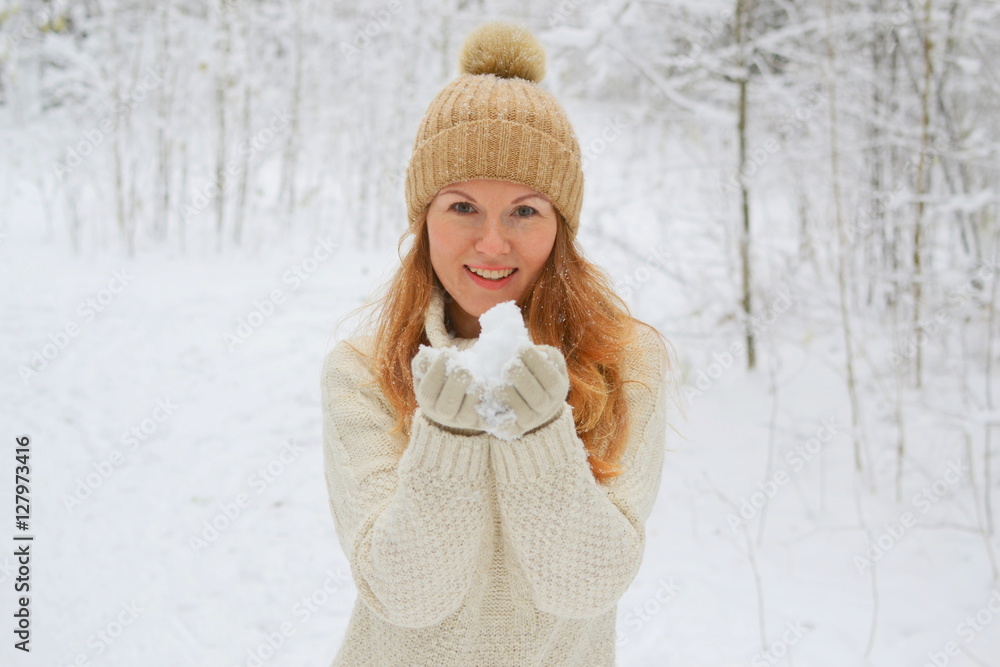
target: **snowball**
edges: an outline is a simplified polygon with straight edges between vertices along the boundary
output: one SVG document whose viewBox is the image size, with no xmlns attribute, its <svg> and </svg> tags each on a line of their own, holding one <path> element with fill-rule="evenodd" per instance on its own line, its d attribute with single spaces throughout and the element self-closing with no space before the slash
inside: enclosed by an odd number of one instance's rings
<svg viewBox="0 0 1000 667">
<path fill-rule="evenodd" d="M 496 305 L 480 316 L 481 334 L 471 347 L 465 350 L 446 348 L 437 351 L 446 355 L 448 373 L 452 372 L 458 367 L 468 370 L 473 380 L 467 392 L 480 396 L 477 411 L 486 423 L 485 431 L 506 441 L 512 438 L 500 429 L 505 424 L 516 418 L 511 408 L 500 399 L 500 390 L 507 383 L 510 371 L 521 364 L 517 354 L 521 349 L 532 344 L 520 310 L 514 301 L 507 301 Z"/>
<path fill-rule="evenodd" d="M 481 333 L 478 339 L 469 349 L 458 351 L 453 355 L 454 363 L 468 370 L 475 381 L 487 386 L 503 384 L 506 366 L 515 359 L 520 348 L 531 345 L 531 340 L 524 325 L 522 313 L 513 300 L 497 304 L 480 316 Z"/>
</svg>

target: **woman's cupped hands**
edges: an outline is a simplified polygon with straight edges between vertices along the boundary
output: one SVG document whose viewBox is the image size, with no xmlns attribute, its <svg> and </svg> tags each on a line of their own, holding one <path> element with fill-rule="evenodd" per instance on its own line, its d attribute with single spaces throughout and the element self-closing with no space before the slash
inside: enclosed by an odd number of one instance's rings
<svg viewBox="0 0 1000 667">
<path fill-rule="evenodd" d="M 457 349 L 422 346 L 411 362 L 416 400 L 424 415 L 441 426 L 463 433 L 488 433 L 505 440 L 514 440 L 558 417 L 565 406 L 570 384 L 564 355 L 556 347 L 532 344 L 521 347 L 505 364 L 499 383 L 477 377 L 461 361 Z"/>
</svg>

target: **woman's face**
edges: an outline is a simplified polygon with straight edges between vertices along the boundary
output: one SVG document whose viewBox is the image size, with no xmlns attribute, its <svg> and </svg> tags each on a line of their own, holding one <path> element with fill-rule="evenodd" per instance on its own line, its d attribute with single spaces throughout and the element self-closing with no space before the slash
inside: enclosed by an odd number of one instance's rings
<svg viewBox="0 0 1000 667">
<path fill-rule="evenodd" d="M 431 263 L 438 278 L 452 299 L 447 305 L 447 314 L 458 335 L 465 339 L 479 336 L 478 317 L 498 303 L 511 300 L 520 303 L 539 275 L 553 247 L 557 228 L 556 210 L 546 197 L 528 186 L 501 180 L 476 179 L 447 185 L 439 192 L 428 208 L 427 219 Z"/>
</svg>

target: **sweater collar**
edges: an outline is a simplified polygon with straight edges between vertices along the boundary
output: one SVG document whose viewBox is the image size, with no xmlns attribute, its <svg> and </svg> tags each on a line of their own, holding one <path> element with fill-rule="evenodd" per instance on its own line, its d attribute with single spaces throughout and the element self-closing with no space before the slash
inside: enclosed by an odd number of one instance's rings
<svg viewBox="0 0 1000 667">
<path fill-rule="evenodd" d="M 431 299 L 425 317 L 425 331 L 431 346 L 435 348 L 454 347 L 460 350 L 469 349 L 479 338 L 460 338 L 453 331 L 449 331 L 446 326 L 444 295 L 442 290 L 435 286 L 432 290 Z"/>
</svg>

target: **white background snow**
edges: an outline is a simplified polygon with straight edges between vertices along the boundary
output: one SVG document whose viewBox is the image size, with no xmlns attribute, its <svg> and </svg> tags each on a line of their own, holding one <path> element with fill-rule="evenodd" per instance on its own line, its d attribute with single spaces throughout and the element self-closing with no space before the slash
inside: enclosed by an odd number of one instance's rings
<svg viewBox="0 0 1000 667">
<path fill-rule="evenodd" d="M 463 33 L 493 13 L 463 14 L 444 44 L 424 39 L 433 29 L 407 4 L 354 68 L 343 68 L 338 43 L 351 39 L 375 10 L 336 18 L 332 9 L 308 8 L 274 30 L 305 29 L 303 124 L 297 139 L 297 209 L 279 205 L 285 143 L 272 145 L 255 158 L 242 243 L 231 241 L 230 217 L 218 252 L 213 204 L 187 220 L 182 247 L 174 202 L 165 242 L 150 231 L 156 179 L 151 169 L 158 103 L 137 106 L 122 144 L 137 224 L 135 253 L 129 253 L 115 221 L 112 137 L 65 182 L 52 169 L 102 116 L 92 81 L 53 80 L 42 55 L 104 82 L 117 71 L 112 55 L 80 55 L 57 35 L 10 42 L 0 112 L 0 317 L 3 526 L 0 536 L 0 664 L 16 666 L 326 666 L 337 651 L 356 595 L 329 514 L 322 465 L 319 372 L 324 353 L 351 328 L 337 323 L 374 293 L 396 267 L 403 192 L 398 175 L 427 102 L 450 77 L 435 71 L 410 86 L 406 78 L 379 80 L 406 59 L 448 67 Z M 810 193 L 810 206 L 829 203 L 814 187 L 826 176 L 824 106 L 814 107 L 812 154 L 783 141 L 754 182 L 756 294 L 760 321 L 757 369 L 747 372 L 739 326 L 733 200 L 719 196 L 720 163 L 732 159 L 731 88 L 716 87 L 692 109 L 646 90 L 646 107 L 589 98 L 572 53 L 595 33 L 575 26 L 643 24 L 630 3 L 591 7 L 571 1 L 549 29 L 550 3 L 533 18 L 554 60 L 547 82 L 564 101 L 589 156 L 580 241 L 591 259 L 608 269 L 638 316 L 661 329 L 675 346 L 685 415 L 673 411 L 660 493 L 650 520 L 642 569 L 619 605 L 618 664 L 625 666 L 1000 666 L 1000 585 L 994 577 L 998 537 L 983 530 L 985 487 L 985 438 L 998 413 L 966 399 L 996 390 L 983 311 L 944 297 L 982 287 L 957 259 L 958 237 L 938 225 L 933 288 L 941 298 L 926 307 L 941 327 L 929 340 L 921 388 L 879 373 L 894 348 L 881 320 L 856 315 L 861 425 L 852 427 L 828 221 L 816 213 L 813 259 L 797 261 L 798 192 Z M 210 82 L 196 63 L 216 53 L 179 28 L 170 47 L 194 102 L 171 106 L 169 133 L 191 155 L 190 191 L 206 181 L 214 149 Z M 31 654 L 14 650 L 14 439 L 31 437 Z M 228 66 L 258 94 L 250 128 L 265 127 L 278 103 L 261 82 L 293 84 L 273 43 L 245 52 L 234 46 Z M 937 204 L 942 210 L 996 208 L 996 183 Z M 623 59 L 588 63 L 606 92 L 626 66 Z M 864 434 L 864 471 L 855 471 L 853 433 Z M 907 449 L 897 497 L 896 466 L 901 423 Z M 717 35 L 709 22 L 694 44 L 708 54 Z M 234 92 L 231 133 L 239 138 L 240 98 Z M 984 63 L 968 56 L 955 66 L 974 74 Z M 197 19 L 168 2 L 178 26 Z M 340 26 L 322 41 L 315 25 Z M 987 294 L 997 276 L 981 273 Z"/>
</svg>

